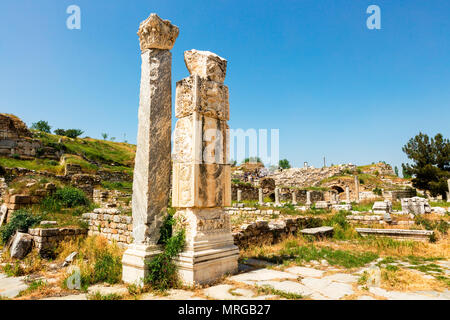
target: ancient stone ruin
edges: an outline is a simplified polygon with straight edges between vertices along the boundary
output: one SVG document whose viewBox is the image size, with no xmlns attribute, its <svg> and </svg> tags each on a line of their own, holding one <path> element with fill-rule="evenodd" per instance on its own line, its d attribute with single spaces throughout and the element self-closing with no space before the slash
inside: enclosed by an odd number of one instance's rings
<svg viewBox="0 0 450 320">
<path fill-rule="evenodd" d="M 146 263 L 151 257 L 160 252 L 157 242 L 160 236 L 159 230 L 165 217 L 169 197 L 171 165 L 171 80 L 171 70 L 172 56 L 170 50 L 173 46 L 180 30 L 169 21 L 160 19 L 156 14 L 151 14 L 148 19 L 141 23 L 138 32 L 140 42 L 142 63 L 141 68 L 140 99 L 138 118 L 138 132 L 133 185 L 132 205 L 133 225 L 133 242 L 123 256 L 123 281 L 129 283 L 136 283 L 142 281 L 146 274 Z"/>
<path fill-rule="evenodd" d="M 226 73 L 227 61 L 212 52 L 191 50 L 185 52 L 185 63 L 190 73 L 189 77 L 177 82 L 176 101 L 176 115 L 179 119 L 175 131 L 173 163 L 172 205 L 177 209 L 176 217 L 186 232 L 186 249 L 178 257 L 179 272 L 183 281 L 188 284 L 210 282 L 224 274 L 237 271 L 238 249 L 233 242 L 229 217 L 222 207 L 231 206 L 230 166 L 228 162 L 229 130 L 227 123 L 229 116 L 228 87 L 223 84 Z M 138 34 L 140 38 L 142 60 L 138 136 L 134 173 L 132 204 L 134 242 L 129 246 L 123 257 L 123 281 L 129 283 L 141 283 L 147 272 L 145 263 L 160 251 L 158 244 L 162 222 L 166 215 L 170 186 L 171 163 L 170 159 L 171 133 L 171 55 L 170 51 L 178 35 L 178 27 L 152 13 L 149 18 L 141 23 Z"/>
<path fill-rule="evenodd" d="M 411 213 L 415 215 L 429 213 L 431 213 L 431 207 L 429 204 L 427 199 L 419 197 L 415 197 L 411 198 L 405 198 L 401 199 L 401 204 L 403 213 L 407 214 Z"/>
<path fill-rule="evenodd" d="M 176 115 L 179 119 L 176 124 L 174 139 L 172 204 L 177 210 L 176 217 L 186 229 L 186 250 L 179 255 L 179 273 L 183 281 L 189 284 L 210 282 L 225 274 L 237 271 L 238 248 L 234 246 L 229 216 L 222 207 L 231 206 L 231 187 L 230 166 L 228 162 L 229 144 L 227 121 L 229 117 L 228 87 L 223 84 L 226 73 L 227 61 L 213 53 L 206 51 L 189 50 L 185 52 L 185 63 L 190 73 L 189 77 L 177 82 L 176 93 Z"/>
</svg>

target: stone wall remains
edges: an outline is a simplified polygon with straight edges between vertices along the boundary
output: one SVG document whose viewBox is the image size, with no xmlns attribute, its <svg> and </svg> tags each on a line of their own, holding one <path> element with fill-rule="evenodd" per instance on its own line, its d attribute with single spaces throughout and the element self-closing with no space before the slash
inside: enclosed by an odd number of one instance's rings
<svg viewBox="0 0 450 320">
<path fill-rule="evenodd" d="M 74 240 L 79 237 L 83 237 L 87 235 L 87 230 L 79 228 L 34 228 L 27 231 L 33 238 L 34 243 L 37 250 L 40 255 L 45 256 L 54 257 L 54 251 L 57 246 L 61 241 L 65 241 Z"/>
<path fill-rule="evenodd" d="M 308 217 L 299 217 L 295 218 L 291 218 L 274 221 L 259 220 L 250 224 L 245 224 L 233 232 L 234 243 L 241 249 L 251 246 L 258 246 L 275 244 L 283 240 L 292 235 L 296 235 L 299 230 L 306 228 L 318 227 L 322 225 L 322 220 L 318 218 Z"/>
<path fill-rule="evenodd" d="M 133 228 L 132 221 L 132 216 L 122 215 L 120 210 L 113 208 L 98 208 L 92 213 L 86 213 L 82 215 L 83 220 L 89 224 L 88 235 L 101 235 L 111 241 L 116 241 L 121 247 L 126 247 L 133 242 L 132 233 Z"/>
</svg>

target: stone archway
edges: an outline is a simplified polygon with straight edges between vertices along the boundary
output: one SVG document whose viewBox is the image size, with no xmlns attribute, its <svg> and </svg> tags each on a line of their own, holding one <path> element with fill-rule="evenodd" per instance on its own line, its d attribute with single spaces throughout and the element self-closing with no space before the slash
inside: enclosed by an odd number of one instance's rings
<svg viewBox="0 0 450 320">
<path fill-rule="evenodd" d="M 339 195 L 340 194 L 345 192 L 345 191 L 341 186 L 335 185 L 336 186 L 331 186 L 331 189 L 337 191 Z"/>
</svg>

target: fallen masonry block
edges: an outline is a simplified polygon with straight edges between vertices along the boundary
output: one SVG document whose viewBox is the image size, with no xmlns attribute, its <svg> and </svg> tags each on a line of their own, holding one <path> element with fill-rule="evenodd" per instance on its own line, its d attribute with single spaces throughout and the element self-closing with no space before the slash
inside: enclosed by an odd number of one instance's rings
<svg viewBox="0 0 450 320">
<path fill-rule="evenodd" d="M 400 240 L 408 240 L 425 241 L 429 240 L 434 233 L 433 231 L 423 230 L 396 229 L 383 229 L 361 228 L 354 228 L 362 236 L 364 236 L 387 237 Z"/>
<path fill-rule="evenodd" d="M 383 214 L 392 212 L 392 204 L 390 201 L 386 200 L 387 201 L 379 201 L 375 202 L 372 209 L 374 213 Z"/>
<path fill-rule="evenodd" d="M 338 211 L 344 210 L 345 211 L 351 211 L 352 209 L 352 205 L 350 204 L 334 204 L 336 205 L 332 205 L 332 209 Z"/>
<path fill-rule="evenodd" d="M 315 208 L 318 209 L 329 209 L 330 205 L 327 201 L 317 201 L 315 204 Z"/>
<path fill-rule="evenodd" d="M 10 197 L 10 201 L 8 201 L 12 204 L 30 204 L 31 202 L 31 197 L 27 195 L 14 195 Z"/>
<path fill-rule="evenodd" d="M 333 227 L 323 226 L 322 227 L 310 228 L 302 229 L 300 232 L 305 235 L 309 235 L 317 237 L 323 237 L 332 236 L 334 232 L 334 228 Z"/>
</svg>

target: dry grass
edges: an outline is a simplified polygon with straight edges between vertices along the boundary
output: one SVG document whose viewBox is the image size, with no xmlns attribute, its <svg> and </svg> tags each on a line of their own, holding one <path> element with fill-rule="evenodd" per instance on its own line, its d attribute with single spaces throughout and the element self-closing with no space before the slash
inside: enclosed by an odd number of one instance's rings
<svg viewBox="0 0 450 320">
<path fill-rule="evenodd" d="M 403 291 L 410 291 L 427 290 L 442 291 L 446 289 L 446 286 L 441 282 L 435 279 L 429 279 L 425 278 L 418 272 L 406 269 L 400 268 L 396 270 L 392 270 L 382 269 L 381 288 L 388 290 Z"/>
<path fill-rule="evenodd" d="M 108 252 L 115 256 L 123 256 L 124 249 L 120 248 L 116 243 L 109 243 L 107 239 L 101 236 L 92 236 L 84 238 L 78 238 L 75 240 L 66 241 L 59 244 L 57 253 L 58 257 L 56 260 L 62 262 L 71 252 L 78 251 L 78 256 L 89 261 L 94 261 L 96 257 L 99 252 Z"/>
<path fill-rule="evenodd" d="M 440 240 L 435 243 L 425 242 L 403 241 L 394 240 L 386 238 L 377 238 L 373 239 L 367 238 L 363 238 L 358 240 L 344 241 L 339 241 L 332 239 L 326 239 L 314 242 L 315 247 L 330 247 L 336 250 L 344 250 L 354 252 L 370 252 L 375 253 L 381 256 L 392 256 L 397 257 L 414 256 L 426 258 L 438 258 L 450 259 L 450 239 L 446 238 Z M 302 237 L 291 236 L 281 242 L 273 245 L 257 246 L 250 247 L 241 251 L 240 256 L 246 258 L 275 255 L 285 246 L 287 242 L 296 242 L 299 246 L 312 244 Z"/>
</svg>

